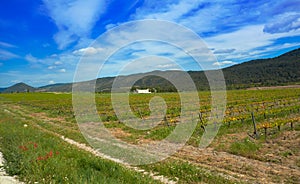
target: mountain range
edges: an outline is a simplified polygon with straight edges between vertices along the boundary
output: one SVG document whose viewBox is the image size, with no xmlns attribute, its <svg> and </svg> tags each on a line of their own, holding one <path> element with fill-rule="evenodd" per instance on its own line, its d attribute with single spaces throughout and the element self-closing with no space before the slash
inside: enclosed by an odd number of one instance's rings
<svg viewBox="0 0 300 184">
<path fill-rule="evenodd" d="M 274 58 L 253 60 L 222 69 L 226 83 L 227 89 L 237 89 L 253 87 L 270 86 L 292 84 L 300 84 L 300 48 L 299 48 Z M 184 72 L 180 71 L 151 71 L 153 72 L 135 74 L 124 76 L 118 76 L 119 84 L 118 88 L 128 90 L 128 88 L 134 89 L 135 88 L 155 88 L 157 92 L 175 91 L 177 90 L 171 82 L 169 82 L 169 79 L 177 81 L 177 83 L 183 82 L 179 80 L 182 76 Z M 23 83 L 19 83 L 7 88 L 0 88 L 0 92 L 6 93 L 17 92 L 72 92 L 72 83 L 66 83 L 54 84 L 35 88 Z M 77 83 L 84 85 L 82 86 L 93 85 L 96 81 L 95 92 L 110 92 L 113 84 L 116 77 L 106 77 L 104 78 L 99 78 L 94 80 Z M 209 90 L 208 80 L 207 79 L 204 71 L 188 71 L 198 90 Z M 214 72 L 213 70 L 205 72 Z"/>
</svg>

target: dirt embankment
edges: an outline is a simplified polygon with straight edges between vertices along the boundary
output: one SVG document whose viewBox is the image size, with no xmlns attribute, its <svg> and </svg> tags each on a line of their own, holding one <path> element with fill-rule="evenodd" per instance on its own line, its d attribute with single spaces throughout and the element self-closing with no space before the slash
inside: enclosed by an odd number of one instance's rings
<svg viewBox="0 0 300 184">
<path fill-rule="evenodd" d="M 257 87 L 247 88 L 247 90 L 265 90 L 276 89 L 280 89 L 295 88 L 300 88 L 300 85 L 289 85 L 285 86 L 276 86 L 262 87 Z"/>
</svg>

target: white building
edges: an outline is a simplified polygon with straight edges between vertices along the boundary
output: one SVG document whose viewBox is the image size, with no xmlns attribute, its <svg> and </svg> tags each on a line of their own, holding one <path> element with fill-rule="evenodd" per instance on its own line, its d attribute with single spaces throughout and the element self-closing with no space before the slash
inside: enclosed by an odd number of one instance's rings
<svg viewBox="0 0 300 184">
<path fill-rule="evenodd" d="M 142 94 L 146 94 L 151 93 L 149 89 L 142 89 L 144 90 L 140 89 L 136 89 L 136 93 Z"/>
</svg>

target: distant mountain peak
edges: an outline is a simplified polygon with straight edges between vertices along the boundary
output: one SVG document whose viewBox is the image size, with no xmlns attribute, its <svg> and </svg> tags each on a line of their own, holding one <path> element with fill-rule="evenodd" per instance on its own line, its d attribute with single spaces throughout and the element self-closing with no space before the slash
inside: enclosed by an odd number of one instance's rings
<svg viewBox="0 0 300 184">
<path fill-rule="evenodd" d="M 8 93 L 26 92 L 33 92 L 37 89 L 23 82 L 21 82 L 16 84 L 15 84 L 10 87 L 6 88 L 3 92 Z"/>
</svg>

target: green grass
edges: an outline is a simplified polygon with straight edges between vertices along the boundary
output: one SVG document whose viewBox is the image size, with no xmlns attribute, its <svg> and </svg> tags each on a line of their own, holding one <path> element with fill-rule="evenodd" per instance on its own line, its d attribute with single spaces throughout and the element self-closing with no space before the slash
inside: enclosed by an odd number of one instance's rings
<svg viewBox="0 0 300 184">
<path fill-rule="evenodd" d="M 20 94 L 0 94 L 1 104 L 11 105 L 9 110 L 14 111 L 14 105 L 19 106 L 27 112 L 43 112 L 49 117 L 59 117 L 67 121 L 52 121 L 53 124 L 34 118 L 30 118 L 18 113 L 16 108 L 14 113 L 15 119 L 2 112 L 0 116 L 0 147 L 8 161 L 6 169 L 12 174 L 18 174 L 23 180 L 44 183 L 96 183 L 100 181 L 104 183 L 127 183 L 132 181 L 137 183 L 152 182 L 151 180 L 111 162 L 96 158 L 88 153 L 80 151 L 57 138 L 31 126 L 32 123 L 80 142 L 85 142 L 80 132 L 76 132 L 77 125 L 72 110 L 72 94 L 32 93 Z M 264 114 L 265 104 L 268 112 L 267 118 L 274 117 L 280 118 L 298 112 L 299 106 L 299 95 L 300 89 L 281 89 L 279 90 L 263 90 L 259 91 L 235 90 L 227 92 L 227 111 L 231 112 L 227 118 L 237 117 L 241 115 L 248 114 L 243 124 L 238 120 L 232 121 L 230 125 L 223 123 L 215 140 L 220 140 L 231 134 L 253 132 L 253 128 L 250 113 L 254 112 L 257 124 L 265 120 Z M 161 140 L 168 136 L 173 130 L 174 126 L 158 126 L 150 130 L 136 130 L 118 122 L 111 104 L 110 94 L 96 94 L 96 101 L 98 113 L 106 120 L 105 125 L 108 129 L 120 128 L 128 135 L 121 138 L 129 143 L 136 143 L 139 138 L 155 140 Z M 207 172 L 189 163 L 170 160 L 144 167 L 172 178 L 178 177 L 180 183 L 196 183 L 200 182 L 211 183 L 228 183 L 229 181 L 212 173 Z M 134 94 L 130 95 L 130 106 L 135 115 L 142 115 L 145 119 L 149 113 L 149 100 L 156 95 L 163 97 L 168 107 L 167 112 L 168 119 L 175 119 L 180 113 L 180 100 L 178 94 L 174 93 L 142 95 Z M 231 143 L 220 144 L 220 149 L 234 154 L 254 158 L 261 146 L 260 139 L 254 142 L 248 139 L 244 139 Z M 201 103 L 198 108 L 205 114 L 210 111 L 210 92 L 199 92 Z M 188 144 L 198 146 L 204 132 L 199 123 Z M 39 161 L 35 161 L 40 157 L 46 157 L 52 150 L 52 157 Z M 27 146 L 28 150 L 24 151 L 18 146 Z M 35 149 L 31 142 L 36 142 L 39 146 Z M 27 128 L 22 127 L 24 123 L 29 124 Z M 295 130 L 299 130 L 299 126 L 295 125 Z M 271 104 L 273 108 L 267 107 Z M 272 139 L 273 135 L 267 138 Z"/>
<path fill-rule="evenodd" d="M 204 183 L 221 184 L 225 184 L 236 183 L 218 175 L 216 173 L 212 173 L 204 170 L 190 163 L 176 160 L 169 159 L 159 163 L 143 166 L 144 168 L 154 170 L 152 171 L 158 172 L 173 179 L 174 180 L 179 179 L 177 183 Z"/>
<path fill-rule="evenodd" d="M 23 182 L 32 183 L 36 182 L 41 183 L 157 183 L 151 179 L 133 171 L 127 169 L 116 163 L 98 158 L 87 152 L 79 150 L 75 147 L 63 141 L 59 138 L 44 132 L 28 124 L 28 126 L 24 128 L 24 122 L 17 118 L 10 116 L 2 111 L 0 111 L 0 135 L 1 137 L 0 148 L 7 162 L 5 166 L 6 171 L 11 175 L 18 175 Z"/>
<path fill-rule="evenodd" d="M 170 134 L 171 134 L 175 127 L 173 126 L 167 127 L 169 126 L 163 126 L 165 127 L 160 127 L 151 131 L 149 131 L 149 134 L 145 136 L 145 138 L 155 140 L 161 140 L 165 138 Z"/>
<path fill-rule="evenodd" d="M 233 154 L 240 155 L 248 157 L 253 157 L 255 153 L 259 150 L 260 146 L 260 145 L 252 141 L 248 138 L 243 139 L 245 140 L 235 142 L 230 145 L 229 152 Z"/>
<path fill-rule="evenodd" d="M 284 157 L 288 157 L 294 154 L 293 153 L 291 150 L 287 150 L 283 152 L 280 154 Z"/>
</svg>

